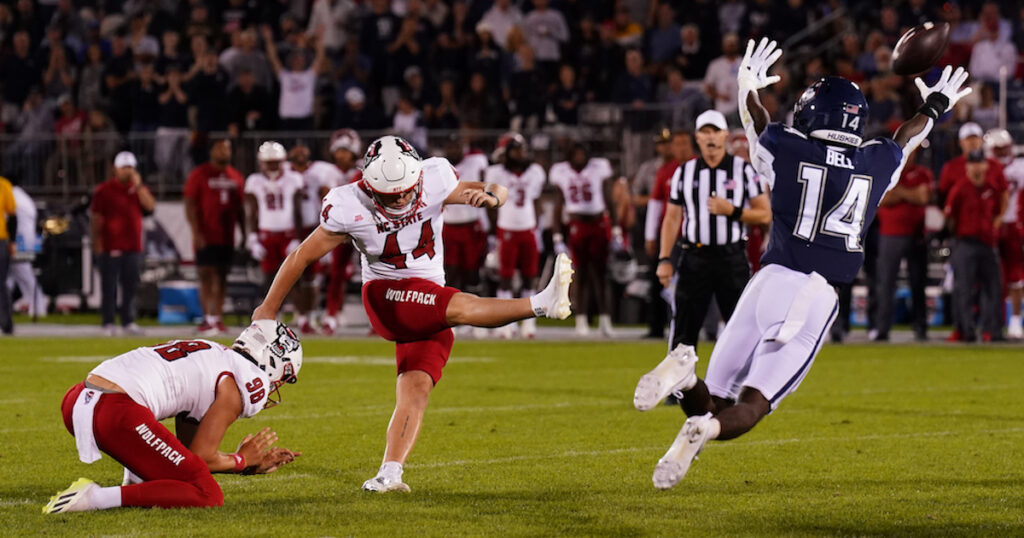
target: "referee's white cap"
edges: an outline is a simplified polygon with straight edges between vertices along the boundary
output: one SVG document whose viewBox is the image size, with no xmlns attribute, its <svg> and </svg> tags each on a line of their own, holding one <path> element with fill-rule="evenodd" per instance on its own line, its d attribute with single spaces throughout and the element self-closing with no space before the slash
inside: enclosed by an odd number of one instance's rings
<svg viewBox="0 0 1024 538">
<path fill-rule="evenodd" d="M 720 130 L 727 130 L 728 126 L 724 115 L 720 112 L 714 109 L 710 109 L 700 114 L 696 120 L 696 129 L 698 130 L 704 126 L 709 125 L 713 126 Z"/>
</svg>

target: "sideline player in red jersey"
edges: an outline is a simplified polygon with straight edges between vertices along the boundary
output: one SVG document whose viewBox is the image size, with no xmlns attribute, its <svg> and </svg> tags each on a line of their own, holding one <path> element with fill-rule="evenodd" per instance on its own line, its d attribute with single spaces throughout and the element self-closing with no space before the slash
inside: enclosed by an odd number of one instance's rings
<svg viewBox="0 0 1024 538">
<path fill-rule="evenodd" d="M 286 295 L 306 267 L 336 247 L 346 237 L 351 239 L 362 254 L 363 303 L 374 330 L 385 339 L 396 342 L 397 377 L 396 406 L 387 430 L 385 454 L 378 474 L 363 484 L 365 491 L 409 491 L 402 479 L 403 466 L 417 438 L 430 392 L 439 380 L 455 340 L 451 328 L 458 325 L 496 327 L 527 318 L 545 316 L 565 320 L 571 313 L 568 291 L 573 270 L 567 256 L 558 257 L 552 279 L 546 288 L 533 297 L 507 300 L 479 297 L 444 285 L 444 249 L 441 237 L 444 220 L 442 213 L 444 205 L 457 204 L 496 208 L 505 202 L 508 192 L 504 187 L 488 183 L 459 181 L 450 163 L 441 157 L 421 160 L 409 142 L 394 136 L 384 136 L 370 144 L 364 157 L 363 180 L 333 189 L 324 200 L 320 226 L 283 263 L 263 303 L 254 311 L 253 320 L 274 319 Z"/>
<path fill-rule="evenodd" d="M 1021 309 L 1024 296 L 1024 245 L 1020 226 L 1022 221 L 1019 217 L 1021 206 L 1019 198 L 1024 191 L 1024 158 L 1014 156 L 1014 141 L 1009 132 L 1004 129 L 992 129 L 983 137 L 987 155 L 1001 163 L 1004 167 L 1003 172 L 1008 188 L 1007 206 L 1001 218 L 998 247 L 1003 279 L 1004 295 L 1010 298 L 1011 312 L 1007 320 L 1007 336 L 1012 339 L 1021 339 L 1024 335 L 1022 328 Z"/>
<path fill-rule="evenodd" d="M 355 249 L 351 241 L 344 241 L 331 254 L 325 301 L 326 314 L 321 327 L 323 334 L 332 335 L 341 323 L 340 314 L 344 305 L 346 286 L 352 275 Z M 362 146 L 361 139 L 357 132 L 351 129 L 341 129 L 333 133 L 329 150 L 334 164 L 338 172 L 333 185 L 321 185 L 320 197 L 321 201 L 332 188 L 355 182 L 361 177 L 359 163 Z"/>
<path fill-rule="evenodd" d="M 189 175 L 184 188 L 185 212 L 192 234 L 195 258 L 199 280 L 199 295 L 205 317 L 197 331 L 202 336 L 213 336 L 227 331 L 221 319 L 226 291 L 226 280 L 234 255 L 236 224 L 244 231 L 243 189 L 244 183 L 241 173 L 230 165 L 232 148 L 230 139 L 221 138 L 211 141 L 209 151 L 210 157 L 209 162 L 197 166 Z"/>
<path fill-rule="evenodd" d="M 273 320 L 262 320 L 245 329 L 230 348 L 208 340 L 173 341 L 149 347 L 141 347 L 101 363 L 66 392 L 60 407 L 65 427 L 74 436 L 80 461 L 93 464 L 104 452 L 125 466 L 125 480 L 122 486 L 103 487 L 83 477 L 52 498 L 43 509 L 43 514 L 106 509 L 124 506 L 151 507 L 206 507 L 223 505 L 223 493 L 211 473 L 267 474 L 294 460 L 300 453 L 273 446 L 278 438 L 268 427 L 243 439 L 236 452 L 228 454 L 218 451 L 228 427 L 239 418 L 248 418 L 280 402 L 279 386 L 295 382 L 302 363 L 302 347 L 297 337 L 285 326 Z M 158 421 L 175 416 L 175 434 Z"/>
<path fill-rule="evenodd" d="M 302 191 L 302 179 L 300 175 L 284 170 L 283 165 L 287 155 L 283 146 L 276 142 L 265 142 L 256 150 L 260 171 L 252 174 L 246 180 L 245 187 L 248 228 L 247 246 L 253 258 L 259 261 L 267 286 L 288 253 L 297 248 L 299 241 L 296 236 L 297 230 L 301 228 L 301 217 L 300 210 Z"/>
<path fill-rule="evenodd" d="M 539 200 L 546 182 L 546 175 L 542 167 L 528 158 L 525 138 L 520 133 L 508 133 L 499 140 L 495 160 L 500 163 L 489 166 L 484 173 L 484 181 L 504 186 L 508 190 L 511 203 L 503 204 L 497 211 L 496 236 L 497 234 L 500 279 L 497 294 L 499 299 L 510 299 L 517 295 L 513 282 L 517 269 L 522 282 L 518 294 L 522 298 L 532 296 L 537 287 L 539 256 L 537 237 Z M 535 319 L 529 318 L 522 321 L 521 334 L 523 338 L 534 338 L 536 333 Z M 503 338 L 511 338 L 515 327 L 511 324 L 497 329 L 497 334 Z"/>
<path fill-rule="evenodd" d="M 589 321 L 587 315 L 592 300 L 599 314 L 599 329 L 604 336 L 613 336 L 610 312 L 610 304 L 606 288 L 607 263 L 610 245 L 613 235 L 622 241 L 622 232 L 616 221 L 614 230 L 608 216 L 615 216 L 609 209 L 607 201 L 611 202 L 614 177 L 610 162 L 606 158 L 597 157 L 591 158 L 586 147 L 580 143 L 574 143 L 569 152 L 568 160 L 553 164 L 549 172 L 550 182 L 558 188 L 559 197 L 554 221 L 555 243 L 561 242 L 562 211 L 569 214 L 569 236 L 568 247 L 579 273 L 579 282 L 577 286 L 577 301 L 580 306 L 576 315 L 576 332 L 582 336 L 589 333 Z"/>
<path fill-rule="evenodd" d="M 444 210 L 445 226 L 443 237 L 445 249 L 445 272 L 453 287 L 463 289 L 474 287 L 479 283 L 479 274 L 487 244 L 487 227 L 489 223 L 485 209 L 460 204 L 446 206 Z M 479 151 L 471 150 L 467 151 L 461 136 L 453 135 L 445 142 L 445 157 L 454 167 L 460 181 L 477 182 L 483 180 L 484 171 L 489 165 L 487 157 Z"/>
</svg>

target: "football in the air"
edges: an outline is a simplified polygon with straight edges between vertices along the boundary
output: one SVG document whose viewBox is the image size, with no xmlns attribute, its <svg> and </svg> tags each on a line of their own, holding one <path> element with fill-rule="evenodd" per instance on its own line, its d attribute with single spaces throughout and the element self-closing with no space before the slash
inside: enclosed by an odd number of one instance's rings
<svg viewBox="0 0 1024 538">
<path fill-rule="evenodd" d="M 948 43 L 950 32 L 950 25 L 945 22 L 938 23 L 926 22 L 907 31 L 899 40 L 895 46 L 892 55 L 892 70 L 898 75 L 914 75 L 928 70 L 937 62 L 944 52 Z"/>
</svg>

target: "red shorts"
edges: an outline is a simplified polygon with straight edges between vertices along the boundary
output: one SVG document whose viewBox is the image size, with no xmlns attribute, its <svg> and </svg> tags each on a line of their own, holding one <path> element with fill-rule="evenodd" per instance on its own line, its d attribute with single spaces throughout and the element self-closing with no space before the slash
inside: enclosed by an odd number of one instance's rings
<svg viewBox="0 0 1024 538">
<path fill-rule="evenodd" d="M 608 258 L 611 233 L 609 221 L 607 217 L 586 220 L 582 219 L 570 219 L 568 245 L 574 264 L 578 266 L 585 263 L 597 263 L 604 266 Z"/>
<path fill-rule="evenodd" d="M 449 357 L 454 341 L 454 336 L 446 317 L 447 306 L 451 299 L 460 290 L 441 286 L 420 277 L 398 280 L 375 279 L 363 285 L 362 296 L 364 306 L 373 330 L 385 339 L 396 342 L 397 374 L 412 370 L 421 370 L 430 375 L 436 384 Z"/>
<path fill-rule="evenodd" d="M 445 266 L 457 268 L 466 271 L 476 271 L 481 265 L 481 258 L 485 250 L 486 242 L 485 236 L 478 221 L 468 223 L 458 224 L 445 224 L 443 230 L 443 240 L 445 252 L 444 259 Z"/>
<path fill-rule="evenodd" d="M 128 395 L 119 393 L 97 393 L 99 400 L 94 406 L 93 431 L 98 448 L 112 457 L 146 482 L 121 488 L 123 506 L 156 506 L 163 507 L 218 506 L 223 504 L 223 494 L 205 462 L 186 448 L 179 439 L 157 420 L 149 409 L 133 401 Z M 65 426 L 74 435 L 72 415 L 75 402 L 82 391 L 87 390 L 81 381 L 69 389 L 62 400 L 61 409 Z"/>
<path fill-rule="evenodd" d="M 259 241 L 266 251 L 264 258 L 260 262 L 261 269 L 264 273 L 268 274 L 276 272 L 284 260 L 287 255 L 287 247 L 291 241 L 295 238 L 294 233 L 290 231 L 280 232 L 274 232 L 261 230 L 259 233 Z"/>
<path fill-rule="evenodd" d="M 1024 245 L 1022 245 L 1022 234 L 1016 223 L 1009 223 L 1002 226 L 999 233 L 998 248 L 1002 269 L 1003 281 L 1007 286 L 1024 284 Z"/>
<path fill-rule="evenodd" d="M 509 279 L 513 278 L 517 269 L 520 271 L 521 276 L 524 280 L 531 279 L 537 276 L 539 260 L 535 231 L 529 230 L 514 231 L 498 229 L 498 250 L 500 266 L 499 274 L 502 279 Z"/>
</svg>

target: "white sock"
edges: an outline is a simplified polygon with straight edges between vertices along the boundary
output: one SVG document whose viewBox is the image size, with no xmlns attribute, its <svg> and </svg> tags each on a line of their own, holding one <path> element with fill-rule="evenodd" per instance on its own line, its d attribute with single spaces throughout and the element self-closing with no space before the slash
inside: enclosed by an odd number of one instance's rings
<svg viewBox="0 0 1024 538">
<path fill-rule="evenodd" d="M 217 322 L 217 316 L 211 315 L 206 315 L 205 318 L 207 324 L 211 325 L 215 325 Z"/>
<path fill-rule="evenodd" d="M 306 315 L 298 315 L 297 318 L 296 325 L 300 326 L 305 324 L 308 323 L 308 316 Z"/>
<path fill-rule="evenodd" d="M 100 510 L 112 508 L 120 507 L 122 502 L 121 487 L 100 487 L 92 490 L 90 494 L 89 504 L 96 509 Z"/>
<path fill-rule="evenodd" d="M 602 327 L 611 327 L 612 325 L 610 314 L 599 314 L 599 325 Z"/>
<path fill-rule="evenodd" d="M 498 289 L 496 295 L 497 299 L 512 299 L 514 298 L 512 290 L 504 290 Z"/>
<path fill-rule="evenodd" d="M 536 294 L 536 290 L 524 288 L 520 292 L 519 297 L 524 298 L 532 297 Z"/>
<path fill-rule="evenodd" d="M 378 476 L 383 476 L 392 479 L 400 481 L 403 471 L 402 464 L 394 461 L 387 461 L 382 464 L 378 473 Z"/>
<path fill-rule="evenodd" d="M 584 315 L 577 315 L 576 318 L 576 328 L 589 328 L 589 320 L 588 316 Z"/>
<path fill-rule="evenodd" d="M 716 439 L 720 434 L 721 429 L 721 425 L 718 419 L 713 418 L 708 421 L 708 425 L 710 432 L 709 439 Z"/>
</svg>

